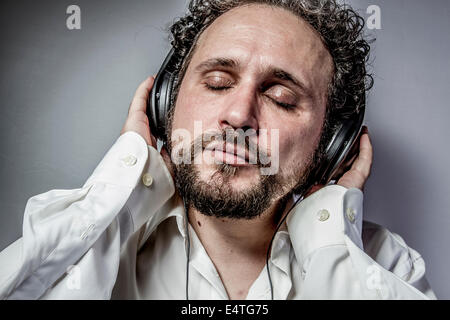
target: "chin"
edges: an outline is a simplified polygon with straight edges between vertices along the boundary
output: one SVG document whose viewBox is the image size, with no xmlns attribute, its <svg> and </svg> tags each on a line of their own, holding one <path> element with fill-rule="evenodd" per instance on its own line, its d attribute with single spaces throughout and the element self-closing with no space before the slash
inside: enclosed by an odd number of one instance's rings
<svg viewBox="0 0 450 320">
<path fill-rule="evenodd" d="M 259 168 L 256 166 L 227 166 L 227 169 L 221 169 L 220 165 L 210 165 L 205 168 L 198 168 L 199 172 L 199 178 L 206 183 L 211 183 L 228 184 L 233 190 L 237 191 L 241 191 L 246 190 L 257 185 L 260 181 L 261 177 Z"/>
</svg>

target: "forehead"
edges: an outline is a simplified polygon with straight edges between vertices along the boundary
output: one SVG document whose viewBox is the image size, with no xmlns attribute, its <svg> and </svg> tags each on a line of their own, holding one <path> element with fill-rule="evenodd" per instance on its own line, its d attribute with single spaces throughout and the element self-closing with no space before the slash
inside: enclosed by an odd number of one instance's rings
<svg viewBox="0 0 450 320">
<path fill-rule="evenodd" d="M 327 86 L 333 71 L 333 65 L 332 58 L 316 30 L 301 18 L 284 9 L 265 5 L 253 4 L 235 8 L 218 17 L 203 33 L 200 37 L 192 61 L 199 63 L 203 60 L 216 57 L 227 57 L 237 60 L 243 65 L 258 65 L 261 69 L 265 66 L 274 66 L 293 73 L 312 86 Z"/>
</svg>

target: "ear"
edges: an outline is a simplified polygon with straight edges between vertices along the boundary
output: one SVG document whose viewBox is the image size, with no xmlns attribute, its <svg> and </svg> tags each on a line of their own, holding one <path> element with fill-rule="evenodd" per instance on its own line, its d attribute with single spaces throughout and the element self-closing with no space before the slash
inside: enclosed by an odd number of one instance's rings
<svg viewBox="0 0 450 320">
<path fill-rule="evenodd" d="M 349 119 L 342 120 L 342 122 L 337 126 L 327 147 L 321 164 L 317 172 L 316 178 L 316 182 L 320 184 L 326 185 L 330 180 L 335 179 L 336 175 L 341 172 L 341 166 L 354 157 L 358 150 L 358 145 L 357 141 L 360 134 L 365 112 L 365 107 L 363 106 L 358 113 L 353 114 Z"/>
</svg>

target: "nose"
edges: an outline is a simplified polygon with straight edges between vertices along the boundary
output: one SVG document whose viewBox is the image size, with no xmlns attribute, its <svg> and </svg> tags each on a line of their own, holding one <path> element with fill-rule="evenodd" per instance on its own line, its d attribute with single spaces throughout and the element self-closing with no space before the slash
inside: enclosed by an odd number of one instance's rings
<svg viewBox="0 0 450 320">
<path fill-rule="evenodd" d="M 257 103 L 257 94 L 255 88 L 251 85 L 242 85 L 233 89 L 233 92 L 228 94 L 218 119 L 220 128 L 225 129 L 231 127 L 234 129 L 243 129 L 241 130 L 253 129 L 258 133 L 258 118 L 257 114 L 258 110 Z"/>
</svg>

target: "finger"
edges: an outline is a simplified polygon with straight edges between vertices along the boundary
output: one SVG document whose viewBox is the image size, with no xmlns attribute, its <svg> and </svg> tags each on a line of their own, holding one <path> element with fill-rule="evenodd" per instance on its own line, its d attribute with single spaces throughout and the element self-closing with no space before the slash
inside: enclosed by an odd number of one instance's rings
<svg viewBox="0 0 450 320">
<path fill-rule="evenodd" d="M 368 131 L 368 127 L 364 125 L 362 128 L 361 133 L 362 134 L 368 134 L 369 132 Z"/>
<path fill-rule="evenodd" d="M 373 149 L 368 132 L 366 127 L 366 131 L 361 135 L 360 142 L 360 147 L 359 154 L 352 166 L 350 170 L 355 170 L 359 172 L 359 173 L 366 178 L 370 175 L 371 168 L 373 160 Z"/>
<path fill-rule="evenodd" d="M 150 76 L 140 84 L 136 91 L 129 108 L 129 113 L 140 112 L 146 112 L 148 98 L 154 82 L 154 77 Z"/>
<path fill-rule="evenodd" d="M 153 135 L 153 134 L 150 133 L 150 137 L 152 145 L 151 143 L 151 145 L 155 147 L 155 148 L 157 147 L 157 143 L 156 139 Z"/>
</svg>

